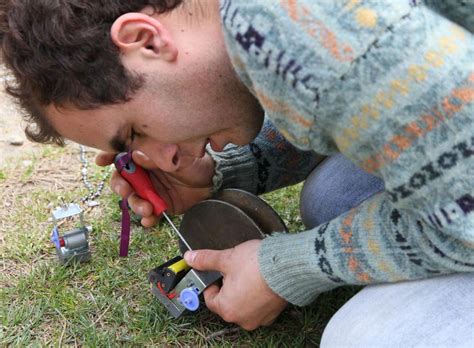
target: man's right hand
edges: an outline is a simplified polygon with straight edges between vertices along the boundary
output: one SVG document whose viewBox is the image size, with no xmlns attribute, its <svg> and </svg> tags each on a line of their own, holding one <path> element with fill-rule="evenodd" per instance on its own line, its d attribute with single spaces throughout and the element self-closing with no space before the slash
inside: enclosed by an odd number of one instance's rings
<svg viewBox="0 0 474 348">
<path fill-rule="evenodd" d="M 167 203 L 169 207 L 167 211 L 171 214 L 181 214 L 194 205 L 199 202 L 210 197 L 212 188 L 212 179 L 215 165 L 210 155 L 206 153 L 204 157 L 200 158 L 189 158 L 186 164 L 173 173 L 166 173 L 159 169 L 146 155 L 139 151 L 134 151 L 132 155 L 134 162 L 139 165 L 148 170 L 151 179 L 156 191 Z M 128 198 L 129 205 L 134 212 L 142 217 L 141 224 L 145 227 L 152 227 L 160 218 L 153 215 L 153 210 L 151 204 L 137 196 L 131 187 L 120 175 L 117 171 L 113 172 L 111 180 L 111 186 L 112 190 L 123 198 Z M 112 164 L 116 154 L 101 152 L 96 156 L 96 163 L 101 166 L 106 166 Z"/>
</svg>

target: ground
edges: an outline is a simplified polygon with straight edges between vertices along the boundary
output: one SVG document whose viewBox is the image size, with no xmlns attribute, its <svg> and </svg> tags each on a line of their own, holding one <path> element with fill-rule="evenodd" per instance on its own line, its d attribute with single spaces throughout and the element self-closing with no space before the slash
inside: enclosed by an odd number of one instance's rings
<svg viewBox="0 0 474 348">
<path fill-rule="evenodd" d="M 13 102 L 11 98 L 5 92 L 3 87 L 0 90 L 0 168 L 4 167 L 8 161 L 16 157 L 20 157 L 24 154 L 29 153 L 38 149 L 38 145 L 27 140 L 24 133 L 24 123 L 21 119 L 19 110 Z M 3 85 L 8 77 L 4 69 L 0 68 L 0 84 Z"/>
<path fill-rule="evenodd" d="M 324 327 L 334 312 L 358 290 L 353 288 L 341 288 L 321 295 L 313 305 L 302 308 L 290 306 L 272 326 L 248 332 L 225 322 L 204 308 L 197 313 L 174 320 L 150 293 L 146 275 L 149 270 L 178 254 L 177 238 L 167 224 L 161 224 L 152 229 L 144 229 L 135 224 L 133 228 L 129 258 L 118 258 L 118 239 L 120 228 L 120 216 L 117 198 L 106 185 L 97 207 L 86 209 L 86 219 L 93 229 L 90 239 L 92 257 L 91 262 L 64 267 L 57 262 L 54 247 L 50 241 L 51 227 L 51 210 L 63 202 L 77 201 L 88 192 L 81 181 L 81 167 L 78 144 L 70 144 L 63 148 L 34 144 L 26 140 L 18 110 L 4 92 L 0 91 L 0 227 L 0 346 L 217 346 L 221 347 L 248 346 L 271 347 L 280 346 L 317 347 Z M 301 184 L 268 194 L 263 197 L 280 215 L 290 230 L 295 232 L 303 229 L 298 211 L 298 200 Z M 89 180 L 96 186 L 105 172 L 93 164 L 94 153 L 89 150 Z M 179 225 L 179 217 L 173 217 L 175 224 Z M 0 78 L 4 80 L 6 75 L 0 70 Z"/>
</svg>

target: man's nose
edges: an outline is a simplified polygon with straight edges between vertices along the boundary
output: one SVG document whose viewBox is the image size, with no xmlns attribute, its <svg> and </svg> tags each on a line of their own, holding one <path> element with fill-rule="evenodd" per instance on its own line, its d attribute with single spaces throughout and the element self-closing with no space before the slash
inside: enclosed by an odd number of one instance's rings
<svg viewBox="0 0 474 348">
<path fill-rule="evenodd" d="M 159 144 L 147 148 L 142 150 L 150 159 L 157 167 L 165 172 L 174 172 L 179 169 L 180 165 L 180 160 L 179 149 L 177 145 L 173 144 Z"/>
</svg>

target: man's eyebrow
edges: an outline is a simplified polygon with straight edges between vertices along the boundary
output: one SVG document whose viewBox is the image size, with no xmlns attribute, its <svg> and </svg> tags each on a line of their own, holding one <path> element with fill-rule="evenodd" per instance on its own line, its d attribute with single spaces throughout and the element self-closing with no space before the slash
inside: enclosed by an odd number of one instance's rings
<svg viewBox="0 0 474 348">
<path fill-rule="evenodd" d="M 127 148 L 126 142 L 122 137 L 120 129 L 113 137 L 109 142 L 109 144 L 114 151 L 119 152 L 124 152 L 128 149 Z"/>
</svg>

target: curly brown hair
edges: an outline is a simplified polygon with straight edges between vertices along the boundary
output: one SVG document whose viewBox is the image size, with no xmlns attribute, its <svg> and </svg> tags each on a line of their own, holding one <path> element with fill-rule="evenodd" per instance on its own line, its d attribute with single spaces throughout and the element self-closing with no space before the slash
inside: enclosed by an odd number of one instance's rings
<svg viewBox="0 0 474 348">
<path fill-rule="evenodd" d="M 84 110 L 91 109 L 104 105 L 125 102 L 145 83 L 143 77 L 126 71 L 121 62 L 119 49 L 113 44 L 110 35 L 110 29 L 115 19 L 127 12 L 137 12 L 149 6 L 158 14 L 173 10 L 181 4 L 182 0 L 0 0 L 0 44 L 3 63 L 13 74 L 13 83 L 7 83 L 6 91 L 14 97 L 21 108 L 26 112 L 24 116 L 30 125 L 24 130 L 30 139 L 37 142 L 64 145 L 64 140 L 48 122 L 42 111 L 45 106 L 51 104 L 59 106 L 68 103 Z"/>
</svg>

